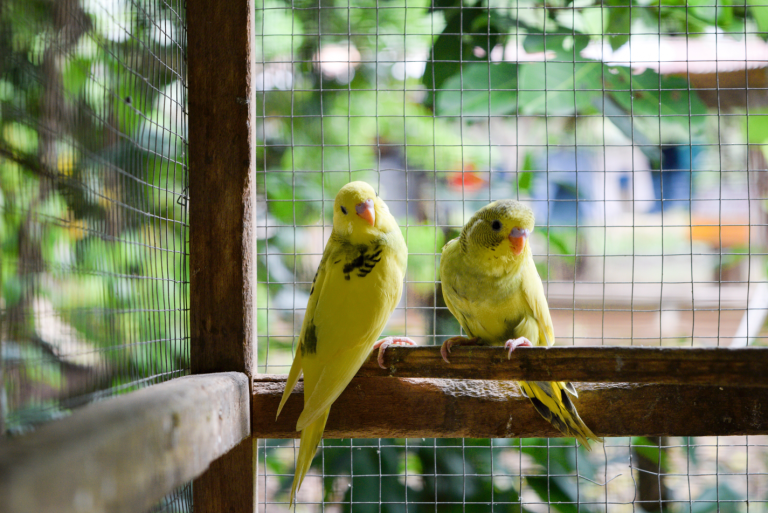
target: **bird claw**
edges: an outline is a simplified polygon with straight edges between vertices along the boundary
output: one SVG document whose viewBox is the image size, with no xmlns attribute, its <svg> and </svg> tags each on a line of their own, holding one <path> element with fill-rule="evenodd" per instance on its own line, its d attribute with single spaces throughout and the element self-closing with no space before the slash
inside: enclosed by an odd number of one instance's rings
<svg viewBox="0 0 768 513">
<path fill-rule="evenodd" d="M 415 345 L 415 342 L 411 339 L 407 337 L 387 337 L 374 344 L 373 349 L 379 349 L 377 360 L 379 367 L 386 370 L 387 368 L 384 364 L 384 355 L 387 348 L 391 345 Z"/>
<path fill-rule="evenodd" d="M 504 346 L 508 351 L 508 360 L 511 359 L 512 353 L 518 347 L 532 347 L 532 343 L 528 339 L 524 337 L 518 337 L 520 338 L 507 340 Z"/>
<path fill-rule="evenodd" d="M 453 344 L 452 341 L 454 339 L 447 339 L 442 345 L 440 350 L 442 358 L 446 363 L 450 364 L 450 359 L 449 361 L 448 354 L 450 353 L 450 349 Z"/>
<path fill-rule="evenodd" d="M 479 339 L 475 338 L 470 339 L 465 337 L 459 336 L 448 338 L 442 345 L 440 350 L 442 358 L 445 362 L 449 364 L 451 363 L 447 355 L 451 353 L 451 347 L 458 345 L 472 345 L 478 343 Z"/>
</svg>

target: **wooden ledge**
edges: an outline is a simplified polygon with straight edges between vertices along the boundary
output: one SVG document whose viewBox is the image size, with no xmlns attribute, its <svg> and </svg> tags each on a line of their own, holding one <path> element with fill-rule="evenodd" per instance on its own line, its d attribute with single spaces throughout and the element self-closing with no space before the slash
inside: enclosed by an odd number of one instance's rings
<svg viewBox="0 0 768 513">
<path fill-rule="evenodd" d="M 0 441 L 0 494 L 3 512 L 51 512 L 146 511 L 164 496 L 203 472 L 214 461 L 250 435 L 249 384 L 247 376 L 238 372 L 182 377 L 121 396 L 85 406 L 65 419 L 49 423 L 31 434 Z"/>
<path fill-rule="evenodd" d="M 425 437 L 554 437 L 561 434 L 543 420 L 511 380 L 592 382 L 576 386 L 581 396 L 574 401 L 584 421 L 598 434 L 606 436 L 692 436 L 768 434 L 768 349 L 609 347 L 518 348 L 509 361 L 503 347 L 456 347 L 451 354 L 451 365 L 442 360 L 438 347 L 390 347 L 385 356 L 386 369 L 379 368 L 374 353 L 333 406 L 324 436 L 330 438 Z M 296 438 L 295 423 L 303 406 L 302 383 L 297 386 L 277 422 L 273 419 L 284 388 L 285 375 L 261 375 L 253 382 L 253 434 L 260 438 Z"/>
<path fill-rule="evenodd" d="M 356 377 L 333 405 L 324 434 L 324 438 L 373 438 L 464 437 L 475 438 L 556 437 L 561 435 L 537 413 L 528 399 L 522 396 L 515 382 L 475 380 L 401 379 Z M 768 387 L 747 388 L 680 385 L 639 385 L 626 384 L 578 384 L 579 398 L 574 400 L 581 417 L 600 436 L 678 436 L 753 435 L 768 433 Z M 259 376 L 253 383 L 252 424 L 254 438 L 299 438 L 295 425 L 303 405 L 303 382 L 296 387 L 276 422 L 275 415 L 285 384 L 285 376 Z"/>
<path fill-rule="evenodd" d="M 392 346 L 385 353 L 386 370 L 379 367 L 373 354 L 358 373 L 358 377 L 446 378 L 456 379 L 565 381 L 601 383 L 636 383 L 768 387 L 768 348 L 667 348 L 645 347 L 552 347 L 518 348 L 509 360 L 503 347 L 455 347 L 450 356 L 451 364 L 445 363 L 440 356 L 439 347 L 416 347 Z"/>
</svg>

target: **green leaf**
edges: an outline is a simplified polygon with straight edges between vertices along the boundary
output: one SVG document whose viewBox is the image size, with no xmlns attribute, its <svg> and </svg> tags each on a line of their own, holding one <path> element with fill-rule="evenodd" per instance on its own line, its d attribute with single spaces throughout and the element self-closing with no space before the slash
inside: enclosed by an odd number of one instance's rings
<svg viewBox="0 0 768 513">
<path fill-rule="evenodd" d="M 521 192 L 523 191 L 529 194 L 533 183 L 533 172 L 521 172 L 518 176 L 518 186 Z M 526 154 L 525 160 L 526 164 L 530 157 L 528 156 L 531 154 Z"/>
<path fill-rule="evenodd" d="M 74 59 L 67 63 L 65 72 L 62 75 L 63 88 L 73 97 L 77 96 L 85 85 L 89 77 L 89 71 L 91 67 L 91 61 L 88 59 Z"/>
<path fill-rule="evenodd" d="M 610 4 L 608 25 L 606 31 L 609 36 L 610 44 L 613 50 L 616 50 L 628 41 L 630 36 L 631 11 L 629 0 L 611 0 L 607 3 Z"/>
<path fill-rule="evenodd" d="M 430 104 L 432 100 L 431 93 L 443 88 L 445 82 L 450 78 L 460 72 L 462 63 L 473 62 L 487 62 L 487 57 L 493 48 L 502 41 L 500 34 L 506 33 L 505 24 L 498 15 L 489 17 L 487 9 L 467 9 L 463 10 L 453 9 L 447 12 L 453 14 L 447 21 L 445 28 L 432 47 L 423 78 L 423 83 L 428 92 L 428 96 L 424 103 Z M 482 58 L 475 55 L 476 47 L 482 50 Z"/>
<path fill-rule="evenodd" d="M 661 469 L 662 472 L 668 472 L 670 467 L 668 454 L 667 451 L 662 448 L 660 449 L 658 441 L 650 439 L 646 437 L 634 437 L 632 440 L 632 445 L 637 454 L 641 455 L 653 464 Z M 659 462 L 661 457 L 661 464 Z"/>
<path fill-rule="evenodd" d="M 14 275 L 6 277 L 2 284 L 2 298 L 4 301 L 6 308 L 10 308 L 18 304 L 24 293 L 24 284 L 19 276 Z"/>
<path fill-rule="evenodd" d="M 748 12 L 755 21 L 760 32 L 762 32 L 761 37 L 764 39 L 768 38 L 768 3 L 764 0 L 747 0 Z"/>
<path fill-rule="evenodd" d="M 584 513 L 590 511 L 583 505 L 577 506 L 575 499 L 564 487 L 566 480 L 560 477 L 540 476 L 528 476 L 526 479 L 527 484 L 538 494 L 541 499 L 549 504 L 554 509 L 562 513 Z"/>
<path fill-rule="evenodd" d="M 723 481 L 717 488 L 707 487 L 700 496 L 696 497 L 691 509 L 691 513 L 735 513 L 745 511 L 747 500 Z"/>
<path fill-rule="evenodd" d="M 446 80 L 437 96 L 437 105 L 436 114 L 443 116 L 460 115 L 467 116 L 479 116 L 500 115 L 515 112 L 517 108 L 517 65 L 512 63 L 493 63 L 484 62 L 465 65 L 463 71 Z"/>
<path fill-rule="evenodd" d="M 731 28 L 735 21 L 734 10 L 730 4 L 730 0 L 720 0 L 717 5 L 717 24 L 721 29 L 727 30 Z"/>
<path fill-rule="evenodd" d="M 745 121 L 744 127 L 749 144 L 765 144 L 768 140 L 768 111 L 765 109 L 750 109 L 748 115 L 744 117 Z"/>
<path fill-rule="evenodd" d="M 695 132 L 702 129 L 707 109 L 701 99 L 691 90 L 687 81 L 680 77 L 662 76 L 650 69 L 638 75 L 632 75 L 630 69 L 622 67 L 607 67 L 603 74 L 606 93 L 606 102 L 610 97 L 624 114 L 632 117 L 632 131 L 641 131 L 652 144 L 676 142 L 690 142 Z"/>
<path fill-rule="evenodd" d="M 429 91 L 440 89 L 444 82 L 459 71 L 462 58 L 462 21 L 464 17 L 471 18 L 478 12 L 474 10 L 469 10 L 461 15 L 453 15 L 447 22 L 443 32 L 434 43 L 423 77 L 425 88 Z M 463 20 L 465 24 L 471 20 Z"/>
<path fill-rule="evenodd" d="M 573 447 L 573 438 L 559 439 L 524 439 L 522 452 L 529 456 L 546 471 L 547 475 L 535 476 L 528 476 L 525 481 L 537 494 L 544 501 L 548 502 L 553 509 L 562 513 L 588 513 L 592 510 L 582 504 L 577 504 L 577 481 L 576 463 L 577 451 L 582 452 L 582 456 L 579 460 L 579 475 L 588 474 L 594 472 L 594 467 L 589 464 L 589 458 L 584 458 L 585 449 Z"/>
<path fill-rule="evenodd" d="M 429 8 L 429 12 L 433 12 L 433 11 L 441 9 L 454 8 L 459 8 L 462 4 L 462 0 L 434 0 L 431 4 Z M 452 10 L 447 12 L 453 12 Z"/>
<path fill-rule="evenodd" d="M 604 117 L 610 121 L 637 147 L 643 152 L 650 161 L 658 166 L 660 162 L 661 156 L 659 145 L 652 142 L 639 127 L 636 131 L 633 118 L 629 113 L 625 111 L 607 94 L 600 103 L 598 100 L 595 105 L 603 111 Z"/>
<path fill-rule="evenodd" d="M 520 65 L 520 111 L 524 114 L 572 115 L 578 113 L 593 111 L 592 99 L 601 94 L 602 85 L 601 81 L 602 65 L 598 63 L 568 62 L 536 62 Z"/>
<path fill-rule="evenodd" d="M 590 37 L 586 35 L 578 33 L 573 34 L 560 32 L 556 33 L 546 33 L 537 31 L 529 33 L 522 44 L 527 53 L 550 52 L 554 52 L 557 61 L 573 61 L 580 53 L 590 43 Z M 571 29 L 560 29 L 564 31 L 571 32 Z"/>
</svg>

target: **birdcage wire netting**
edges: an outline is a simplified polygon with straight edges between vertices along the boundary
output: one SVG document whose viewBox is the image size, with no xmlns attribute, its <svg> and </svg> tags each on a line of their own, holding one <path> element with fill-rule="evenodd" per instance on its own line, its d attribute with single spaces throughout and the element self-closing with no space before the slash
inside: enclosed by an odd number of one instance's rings
<svg viewBox="0 0 768 513">
<path fill-rule="evenodd" d="M 764 346 L 768 291 L 765 275 L 766 188 L 766 88 L 768 4 L 618 2 L 464 2 L 460 1 L 333 2 L 257 0 L 256 61 L 258 216 L 258 371 L 288 373 L 313 277 L 329 234 L 333 198 L 342 184 L 355 179 L 370 181 L 389 206 L 405 234 L 410 253 L 405 292 L 383 335 L 407 335 L 423 345 L 438 345 L 461 330 L 443 303 L 438 272 L 440 250 L 478 208 L 497 198 L 518 198 L 533 207 L 538 221 L 531 240 L 536 265 L 543 280 L 559 345 L 634 345 L 700 347 Z M 432 439 L 324 440 L 298 498 L 297 511 L 605 511 L 767 511 L 766 438 L 751 437 L 612 437 L 588 453 L 571 439 Z M 298 441 L 259 440 L 259 511 L 283 511 L 287 505 Z"/>
<path fill-rule="evenodd" d="M 174 0 L 61 0 L 7 0 L 0 3 L 0 290 L 0 433 L 14 436 L 66 414 L 78 406 L 188 373 L 187 183 L 186 38 L 184 1 Z M 167 499 L 168 511 L 189 511 L 190 486 Z"/>
</svg>

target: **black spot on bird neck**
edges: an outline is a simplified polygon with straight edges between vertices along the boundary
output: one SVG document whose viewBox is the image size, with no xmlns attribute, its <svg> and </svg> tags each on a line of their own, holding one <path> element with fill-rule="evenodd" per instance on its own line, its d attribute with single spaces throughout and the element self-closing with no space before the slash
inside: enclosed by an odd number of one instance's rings
<svg viewBox="0 0 768 513">
<path fill-rule="evenodd" d="M 365 278 L 374 268 L 378 262 L 380 262 L 383 249 L 380 244 L 373 244 L 371 245 L 360 245 L 356 247 L 351 259 L 346 262 L 343 268 L 343 272 L 346 280 L 350 280 L 353 274 L 361 278 Z"/>
</svg>

